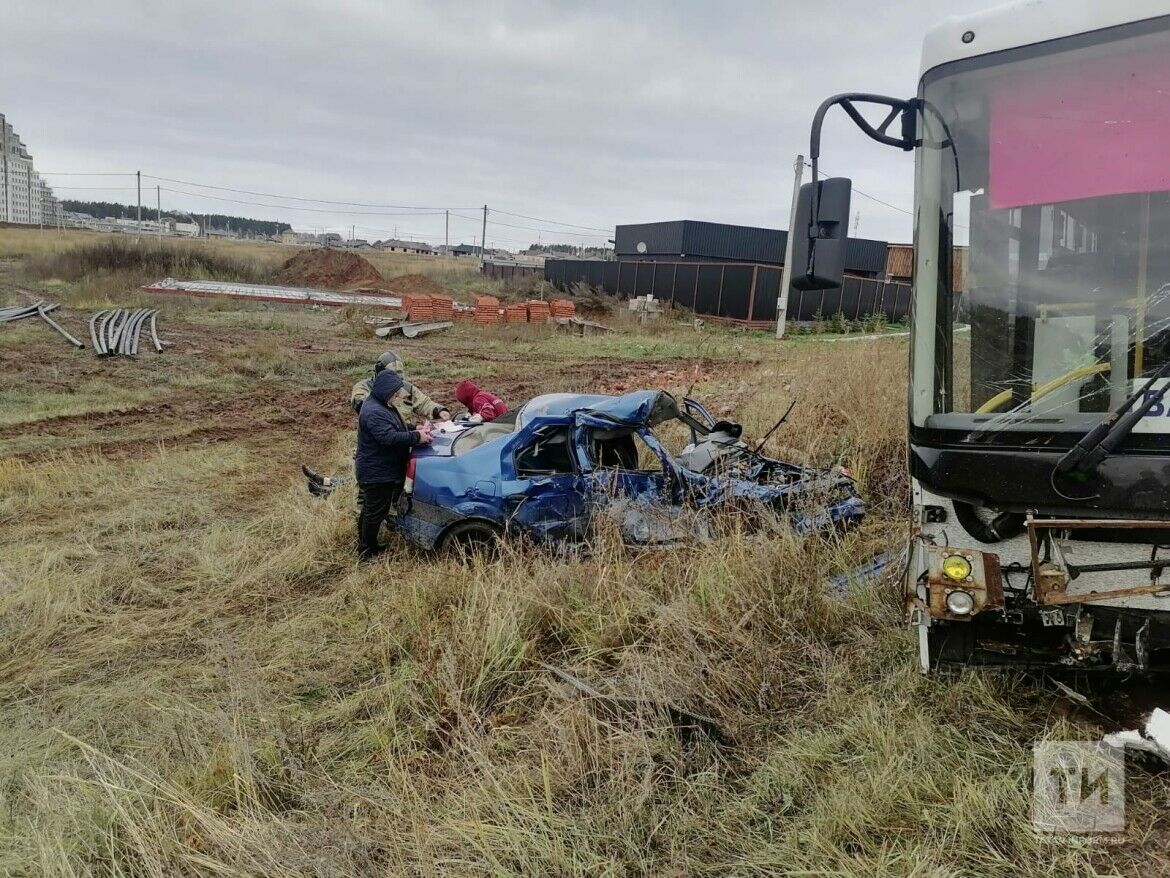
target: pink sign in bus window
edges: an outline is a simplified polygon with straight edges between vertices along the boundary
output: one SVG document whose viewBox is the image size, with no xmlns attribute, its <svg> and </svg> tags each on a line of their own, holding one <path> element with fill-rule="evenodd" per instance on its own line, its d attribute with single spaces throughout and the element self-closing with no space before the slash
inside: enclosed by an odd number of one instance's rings
<svg viewBox="0 0 1170 878">
<path fill-rule="evenodd" d="M 1170 190 L 1170 59 L 1165 52 L 1121 55 L 1072 64 L 1059 70 L 1022 74 L 997 84 L 992 96 L 990 135 L 989 202 L 993 210 L 1116 194 Z"/>
</svg>

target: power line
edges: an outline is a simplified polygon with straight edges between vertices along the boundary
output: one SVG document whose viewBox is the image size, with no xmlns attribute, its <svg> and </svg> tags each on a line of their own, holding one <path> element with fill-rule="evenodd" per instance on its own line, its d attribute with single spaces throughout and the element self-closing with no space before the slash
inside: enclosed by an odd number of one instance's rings
<svg viewBox="0 0 1170 878">
<path fill-rule="evenodd" d="M 478 208 L 472 207 L 449 208 L 445 206 L 413 206 L 355 202 L 338 201 L 260 192 L 198 183 L 187 181 L 144 174 L 143 176 L 152 179 L 182 185 L 261 197 L 282 199 L 309 203 L 326 204 L 341 206 L 367 207 L 399 210 L 440 211 L 448 209 L 465 209 L 472 210 Z"/>
<path fill-rule="evenodd" d="M 903 208 L 866 193 L 855 186 L 851 186 L 852 192 L 856 193 L 870 200 L 894 210 L 912 217 L 915 217 L 914 211 Z M 968 226 L 956 223 L 954 223 L 954 228 L 968 231 Z M 828 176 L 834 176 L 829 172 L 819 168 L 818 171 L 824 173 Z M 811 163 L 806 162 L 806 167 L 811 167 Z"/>
<path fill-rule="evenodd" d="M 852 191 L 870 200 L 907 215 L 913 217 L 915 212 L 893 204 L 871 195 L 867 193 L 855 186 L 852 186 Z M 818 168 L 819 173 L 823 173 L 827 176 L 835 176 L 828 171 L 822 168 Z M 806 161 L 805 166 L 811 168 L 811 163 Z"/>
<path fill-rule="evenodd" d="M 578 232 L 524 226 L 492 220 L 492 225 L 531 231 L 591 239 L 606 238 L 609 233 L 603 234 L 589 234 Z M 455 213 L 450 215 L 469 221 L 473 220 L 478 222 L 480 218 L 475 218 Z"/>
<path fill-rule="evenodd" d="M 608 234 L 612 231 L 607 228 L 593 227 L 585 225 L 560 222 L 541 218 L 518 214 L 492 208 L 492 213 L 498 214 L 551 224 L 602 232 Z"/>
<path fill-rule="evenodd" d="M 403 211 L 417 210 L 406 206 L 384 205 L 303 198 L 254 192 L 250 190 L 244 190 L 193 183 L 145 174 L 147 178 L 222 191 L 254 195 L 259 197 L 282 198 L 304 202 L 345 206 L 381 207 L 396 208 Z M 497 221 L 493 221 L 493 225 L 543 233 L 557 234 L 590 239 L 607 238 L 611 231 L 598 228 L 538 219 L 495 209 L 491 212 L 576 228 L 593 229 L 602 234 L 594 234 L 525 226 Z M 319 208 L 306 208 L 277 204 L 268 204 L 184 191 L 163 187 L 164 191 L 232 203 L 286 210 L 321 213 L 339 213 L 335 211 Z M 444 210 L 476 209 L 472 208 L 443 208 L 437 209 L 417 208 L 418 212 L 383 213 L 360 211 L 345 211 L 346 214 L 392 217 L 397 216 L 432 216 L 443 215 Z M 480 222 L 480 217 L 469 217 L 455 212 L 450 215 L 469 221 Z"/>
<path fill-rule="evenodd" d="M 89 191 L 135 191 L 135 187 L 125 186 L 59 186 L 55 185 L 51 187 L 53 191 L 62 191 L 66 190 L 73 191 L 78 191 L 82 190 Z"/>
<path fill-rule="evenodd" d="M 429 216 L 441 216 L 446 211 L 479 210 L 478 207 L 452 208 L 382 204 L 378 203 L 341 201 L 262 192 L 195 182 L 142 173 L 147 178 L 197 189 L 319 205 L 329 205 L 346 208 L 375 208 L 375 210 L 335 210 L 323 207 L 304 207 L 279 203 L 263 202 L 161 186 L 158 188 L 172 194 L 281 211 L 294 211 L 305 213 L 384 217 Z M 560 221 L 493 209 L 492 213 L 515 218 L 525 219 L 561 228 L 536 227 L 494 220 L 492 224 L 499 227 L 592 240 L 609 239 L 610 229 Z M 47 176 L 94 177 L 107 176 L 135 177 L 134 173 L 112 172 L 41 172 Z M 130 191 L 135 187 L 98 186 L 57 186 L 61 191 Z M 457 218 L 480 224 L 481 218 L 452 213 Z M 520 240 L 497 236 L 499 240 L 523 244 Z M 570 231 L 579 228 L 587 231 Z"/>
<path fill-rule="evenodd" d="M 389 217 L 414 216 L 443 216 L 443 211 L 407 212 L 390 213 L 374 211 L 339 211 L 334 209 L 302 207 L 288 205 L 265 203 L 230 198 L 202 193 L 191 192 L 162 186 L 162 191 L 194 197 L 252 206 L 257 206 L 284 211 L 295 211 L 316 213 Z"/>
<path fill-rule="evenodd" d="M 198 183 L 148 174 L 143 174 L 148 178 L 182 185 L 248 195 L 309 203 L 345 206 L 366 207 L 413 211 L 478 210 L 479 207 L 424 206 L 413 206 L 341 201 L 268 193 Z M 554 225 L 600 232 L 607 235 L 612 233 L 611 229 L 563 222 L 514 213 L 493 208 L 491 212 Z M 513 228 L 540 231 L 554 231 L 547 229 L 537 229 L 532 227 L 512 225 Z M 282 207 L 282 205 L 257 205 L 261 206 Z M 596 235 L 581 235 L 581 237 L 599 237 Z M 510 225 L 497 222 L 496 225 Z M 419 213 L 414 215 L 431 215 Z"/>
<path fill-rule="evenodd" d="M 914 216 L 914 211 L 899 207 L 869 194 L 853 186 L 852 191 L 870 200 L 912 217 Z"/>
</svg>

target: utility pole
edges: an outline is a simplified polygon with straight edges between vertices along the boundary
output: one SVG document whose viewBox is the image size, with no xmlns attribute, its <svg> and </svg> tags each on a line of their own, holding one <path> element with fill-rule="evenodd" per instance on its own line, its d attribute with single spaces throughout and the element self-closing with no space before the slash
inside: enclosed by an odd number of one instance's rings
<svg viewBox="0 0 1170 878">
<path fill-rule="evenodd" d="M 446 255 L 450 256 L 449 247 L 449 210 L 445 210 L 445 245 Z"/>
<path fill-rule="evenodd" d="M 142 229 L 142 207 L 141 184 L 141 171 L 136 171 L 137 185 L 138 202 L 137 211 L 137 222 L 139 235 L 141 235 Z"/>
<path fill-rule="evenodd" d="M 484 263 L 485 259 L 486 225 L 488 212 L 488 206 L 485 204 L 483 208 L 483 222 L 480 249 L 480 253 L 481 257 L 480 261 L 481 269 Z"/>
<path fill-rule="evenodd" d="M 790 285 L 792 276 L 792 259 L 794 235 L 798 233 L 795 227 L 797 210 L 805 160 L 803 155 L 798 155 L 795 162 L 792 198 L 781 281 L 777 304 L 777 320 L 775 338 L 782 339 L 785 334 Z"/>
<path fill-rule="evenodd" d="M 156 203 L 157 211 L 158 233 L 159 242 L 161 243 L 162 235 L 161 204 L 161 186 L 156 184 Z"/>
</svg>

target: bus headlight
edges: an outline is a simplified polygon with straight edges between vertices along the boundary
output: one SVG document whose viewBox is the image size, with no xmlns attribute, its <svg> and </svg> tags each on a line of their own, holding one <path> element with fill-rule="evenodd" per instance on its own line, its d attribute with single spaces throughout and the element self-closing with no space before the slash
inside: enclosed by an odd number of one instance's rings
<svg viewBox="0 0 1170 878">
<path fill-rule="evenodd" d="M 973 611 L 975 604 L 975 600 L 972 594 L 967 591 L 956 590 L 949 593 L 946 598 L 946 605 L 949 612 L 958 616 L 964 616 L 969 615 Z"/>
<path fill-rule="evenodd" d="M 943 559 L 941 569 L 944 576 L 953 581 L 960 582 L 966 581 L 971 576 L 972 568 L 970 561 L 966 557 L 959 555 L 950 555 Z"/>
<path fill-rule="evenodd" d="M 1002 610 L 1005 602 L 999 558 L 996 554 L 968 548 L 932 544 L 924 547 L 926 586 L 921 592 L 923 573 L 907 577 L 915 586 L 915 596 L 926 603 L 926 608 L 933 619 L 969 623 L 986 610 Z"/>
</svg>

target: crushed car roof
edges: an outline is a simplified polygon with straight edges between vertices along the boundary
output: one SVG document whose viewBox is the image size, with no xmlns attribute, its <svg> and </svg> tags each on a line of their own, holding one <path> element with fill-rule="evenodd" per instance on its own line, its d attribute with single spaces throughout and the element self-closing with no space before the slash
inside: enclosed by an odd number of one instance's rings
<svg viewBox="0 0 1170 878">
<path fill-rule="evenodd" d="M 585 411 L 622 424 L 655 424 L 678 416 L 679 409 L 674 397 L 665 391 L 655 390 L 641 390 L 619 396 L 592 394 L 555 393 L 536 397 L 524 405 L 518 420 L 518 425 L 522 426 L 539 417 L 566 417 L 572 413 Z"/>
</svg>

